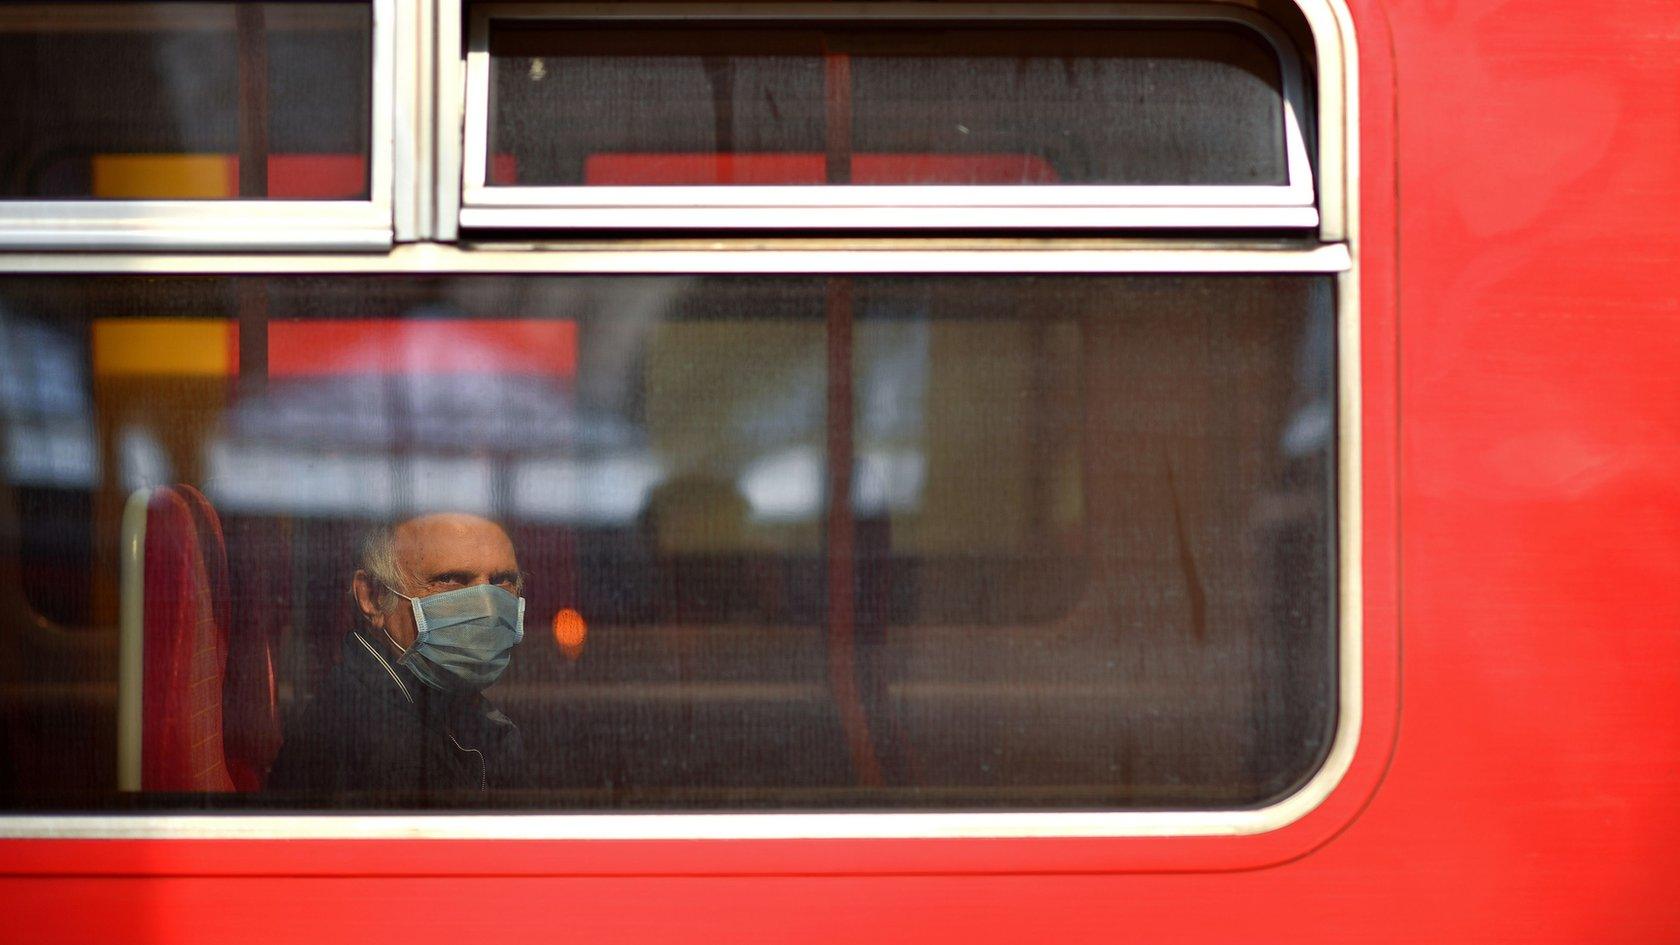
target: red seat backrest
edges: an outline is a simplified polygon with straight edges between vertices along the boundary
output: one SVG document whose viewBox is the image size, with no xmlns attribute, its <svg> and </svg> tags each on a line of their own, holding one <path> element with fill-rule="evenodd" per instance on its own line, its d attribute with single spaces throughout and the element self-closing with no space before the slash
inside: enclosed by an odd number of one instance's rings
<svg viewBox="0 0 1680 945">
<path fill-rule="evenodd" d="M 190 486 L 159 487 L 148 501 L 145 533 L 141 783 L 143 791 L 226 792 L 235 789 L 223 752 L 223 680 L 227 659 L 228 609 L 226 552 L 219 524 L 205 497 Z"/>
</svg>

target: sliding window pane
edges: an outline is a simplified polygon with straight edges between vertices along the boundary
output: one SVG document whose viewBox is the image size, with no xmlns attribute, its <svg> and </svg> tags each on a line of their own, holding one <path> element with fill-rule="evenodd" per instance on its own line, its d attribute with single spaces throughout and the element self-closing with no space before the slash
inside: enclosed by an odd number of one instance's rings
<svg viewBox="0 0 1680 945">
<path fill-rule="evenodd" d="M 230 3 L 152 2 L 120 4 L 25 4 L 0 7 L 0 167 L 0 199 L 367 199 L 369 190 L 372 19 L 368 3 Z"/>
<path fill-rule="evenodd" d="M 1257 32 L 1237 26 L 1090 23 L 1077 28 L 1019 25 L 1006 30 L 968 25 L 810 26 L 584 26 L 491 22 L 491 102 L 487 164 L 490 185 L 1004 184 L 1281 185 L 1289 181 L 1279 54 Z"/>
</svg>

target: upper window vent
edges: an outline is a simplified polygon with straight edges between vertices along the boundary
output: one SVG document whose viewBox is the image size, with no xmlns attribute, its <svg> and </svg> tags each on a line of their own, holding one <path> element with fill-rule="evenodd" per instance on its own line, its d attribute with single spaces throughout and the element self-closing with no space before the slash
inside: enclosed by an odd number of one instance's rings
<svg viewBox="0 0 1680 945">
<path fill-rule="evenodd" d="M 1318 225 L 1301 63 L 1281 31 L 1260 13 L 1230 6 L 1092 7 L 919 4 L 766 6 L 695 17 L 664 7 L 618 4 L 607 7 L 489 5 L 472 9 L 467 66 L 462 226 L 528 229 L 683 228 L 725 229 L 1166 228 L 1310 228 Z"/>
</svg>

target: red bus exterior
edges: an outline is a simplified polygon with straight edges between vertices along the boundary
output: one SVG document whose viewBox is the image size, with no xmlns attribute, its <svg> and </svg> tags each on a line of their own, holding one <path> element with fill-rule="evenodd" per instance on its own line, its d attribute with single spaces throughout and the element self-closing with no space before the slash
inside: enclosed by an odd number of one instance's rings
<svg viewBox="0 0 1680 945">
<path fill-rule="evenodd" d="M 1641 0 L 1596 8 L 1545 0 L 1517 5 L 1480 0 L 1351 0 L 1359 47 L 1365 714 L 1354 766 L 1326 803 L 1287 828 L 1251 837 L 940 840 L 545 841 L 529 840 L 7 840 L 0 843 L 0 902 L 6 904 L 8 940 L 171 942 L 738 942 L 742 941 L 1659 942 L 1680 939 L 1680 908 L 1670 896 L 1680 862 L 1680 303 L 1676 303 L 1680 190 L 1680 34 L 1671 4 Z"/>
</svg>

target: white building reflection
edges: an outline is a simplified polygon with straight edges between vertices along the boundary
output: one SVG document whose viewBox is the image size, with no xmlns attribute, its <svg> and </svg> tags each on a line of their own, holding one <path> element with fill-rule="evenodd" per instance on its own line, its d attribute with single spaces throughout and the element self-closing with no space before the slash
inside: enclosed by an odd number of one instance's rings
<svg viewBox="0 0 1680 945">
<path fill-rule="evenodd" d="M 0 467 L 11 484 L 69 489 L 90 489 L 98 482 L 101 469 L 94 430 L 87 372 L 81 353 L 81 340 L 70 333 L 35 320 L 13 317 L 0 307 L 0 420 L 4 429 Z"/>
<path fill-rule="evenodd" d="M 332 518 L 387 517 L 421 509 L 449 508 L 529 522 L 627 528 L 643 513 L 654 490 L 683 476 L 728 483 L 747 501 L 751 521 L 769 524 L 815 522 L 822 514 L 826 484 L 821 378 L 795 366 L 779 372 L 779 384 L 755 383 L 707 404 L 688 401 L 691 386 L 642 376 L 639 383 L 585 384 L 581 378 L 496 374 L 398 373 L 275 378 L 264 393 L 239 399 L 203 448 L 205 490 L 225 512 Z M 919 440 L 925 342 L 887 349 L 884 334 L 858 373 L 858 434 L 853 480 L 854 508 L 863 515 L 915 509 L 927 474 Z M 693 427 L 663 438 L 668 427 L 647 417 L 691 416 Z M 580 373 L 593 369 L 586 350 L 580 357 Z M 622 366 L 645 371 L 635 359 L 616 359 Z M 582 397 L 579 388 L 616 395 Z"/>
</svg>

